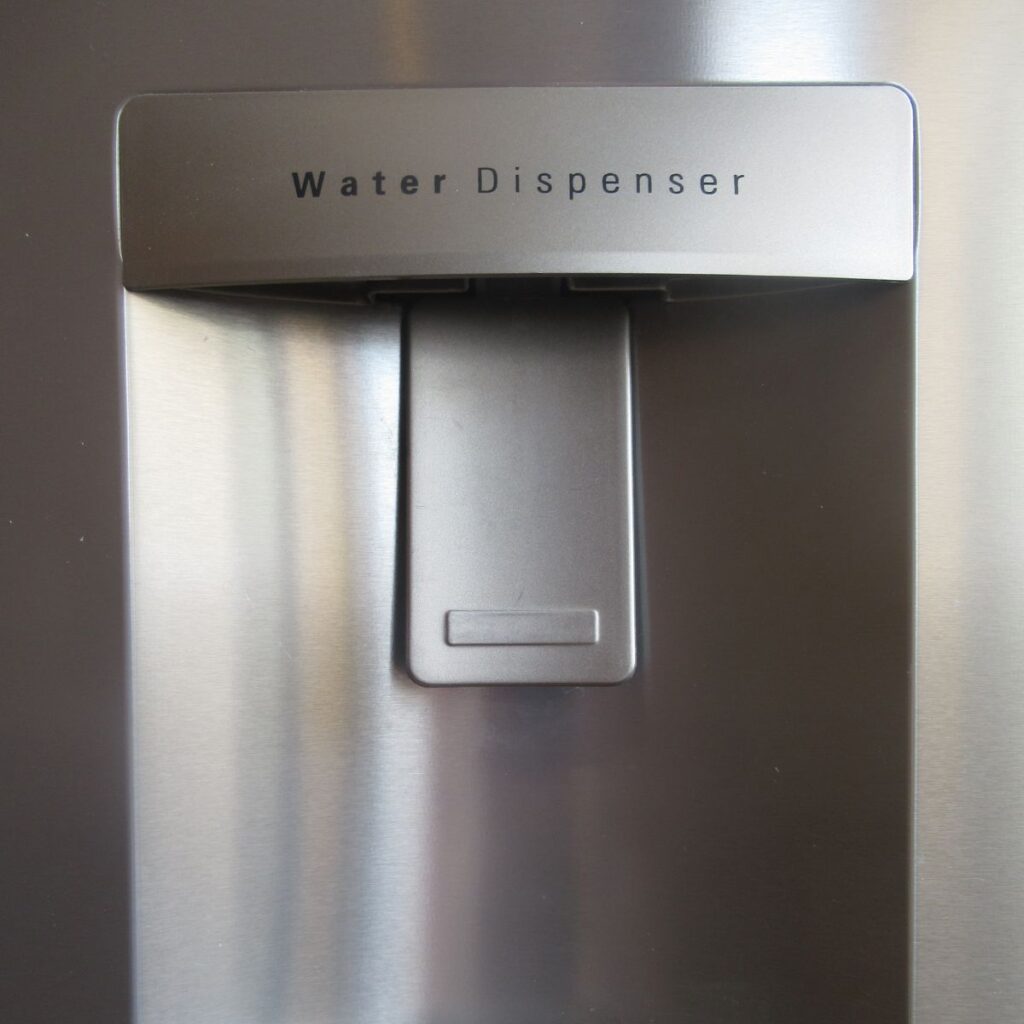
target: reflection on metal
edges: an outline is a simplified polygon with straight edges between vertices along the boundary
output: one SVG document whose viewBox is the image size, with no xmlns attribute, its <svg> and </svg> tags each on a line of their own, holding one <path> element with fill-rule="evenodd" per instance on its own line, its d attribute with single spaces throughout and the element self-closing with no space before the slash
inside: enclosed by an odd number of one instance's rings
<svg viewBox="0 0 1024 1024">
<path fill-rule="evenodd" d="M 741 0 L 717 0 L 712 16 L 701 21 L 701 44 L 698 51 L 710 80 L 771 81 L 864 81 L 864 58 L 871 56 L 903 12 L 890 11 L 882 29 L 880 11 L 872 10 L 873 4 L 841 0 Z"/>
<path fill-rule="evenodd" d="M 390 624 L 394 591 L 399 344 L 395 311 L 340 312 L 312 305 L 127 295 L 128 338 L 134 715 L 138 1010 L 140 1020 L 273 1021 L 410 1019 L 421 998 L 424 928 L 425 756 L 430 731 L 418 688 L 393 676 Z"/>
</svg>

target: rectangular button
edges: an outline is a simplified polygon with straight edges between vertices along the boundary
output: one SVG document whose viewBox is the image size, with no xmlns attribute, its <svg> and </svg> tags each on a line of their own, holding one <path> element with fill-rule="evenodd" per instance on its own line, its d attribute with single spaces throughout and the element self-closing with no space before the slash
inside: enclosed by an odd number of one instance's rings
<svg viewBox="0 0 1024 1024">
<path fill-rule="evenodd" d="M 461 610 L 447 612 L 447 643 L 452 646 L 467 645 L 590 645 L 598 642 L 598 613 L 594 610 L 510 611 L 478 611 Z"/>
</svg>

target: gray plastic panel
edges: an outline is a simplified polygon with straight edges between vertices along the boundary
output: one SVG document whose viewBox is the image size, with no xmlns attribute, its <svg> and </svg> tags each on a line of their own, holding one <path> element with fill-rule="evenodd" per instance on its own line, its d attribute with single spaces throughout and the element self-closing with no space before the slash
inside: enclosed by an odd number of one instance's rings
<svg viewBox="0 0 1024 1024">
<path fill-rule="evenodd" d="M 625 305 L 616 299 L 568 297 L 561 299 L 423 300 L 413 307 L 406 324 L 409 352 L 408 411 L 409 657 L 412 674 L 424 683 L 614 683 L 632 674 L 635 662 L 632 436 L 628 319 Z"/>
<path fill-rule="evenodd" d="M 914 111 L 909 96 L 895 86 L 822 86 L 434 89 L 297 93 L 157 95 L 137 98 L 125 107 L 119 125 L 121 240 L 127 286 L 141 288 L 359 278 L 526 274 L 710 274 L 909 279 L 914 267 Z"/>
</svg>

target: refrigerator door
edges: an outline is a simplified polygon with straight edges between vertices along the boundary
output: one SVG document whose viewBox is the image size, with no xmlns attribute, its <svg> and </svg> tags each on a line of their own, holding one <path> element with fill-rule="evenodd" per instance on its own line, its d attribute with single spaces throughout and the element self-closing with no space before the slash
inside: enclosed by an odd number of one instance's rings
<svg viewBox="0 0 1024 1024">
<path fill-rule="evenodd" d="M 3 310 L 4 667 L 16 714 L 2 716 L 11 785 L 4 1007 L 10 1020 L 470 1022 L 875 1020 L 941 1024 L 1018 1021 L 1024 1013 L 1024 818 L 1021 805 L 1020 579 L 1021 281 L 1024 234 L 1012 215 L 1022 142 L 1014 91 L 1022 13 L 1010 2 L 650 3 L 420 2 L 183 5 L 172 9 L 115 0 L 102 6 L 28 9 L 7 19 Z M 912 288 L 874 285 L 636 309 L 639 674 L 621 687 L 424 688 L 411 682 L 396 651 L 401 350 L 397 315 L 264 296 L 124 295 L 115 229 L 114 126 L 119 105 L 139 92 L 360 87 L 897 80 L 914 91 L 923 124 L 919 350 L 914 360 Z M 916 717 L 908 684 L 916 635 Z M 916 513 L 910 485 L 913 449 L 918 453 Z"/>
</svg>

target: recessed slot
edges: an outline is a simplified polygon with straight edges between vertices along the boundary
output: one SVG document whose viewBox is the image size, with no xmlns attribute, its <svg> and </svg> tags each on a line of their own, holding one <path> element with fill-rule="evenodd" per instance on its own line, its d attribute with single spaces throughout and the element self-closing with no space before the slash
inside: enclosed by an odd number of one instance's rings
<svg viewBox="0 0 1024 1024">
<path fill-rule="evenodd" d="M 446 618 L 446 641 L 450 646 L 473 645 L 481 646 L 528 645 L 591 645 L 598 642 L 599 619 L 597 610 L 577 610 L 523 611 L 518 610 L 498 611 L 457 610 L 448 612 Z"/>
</svg>

